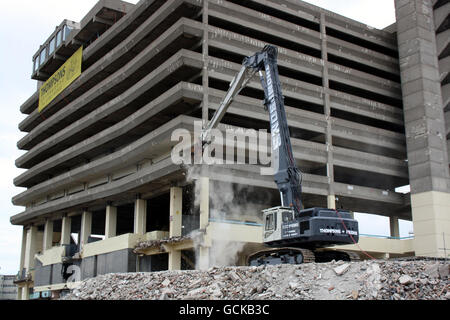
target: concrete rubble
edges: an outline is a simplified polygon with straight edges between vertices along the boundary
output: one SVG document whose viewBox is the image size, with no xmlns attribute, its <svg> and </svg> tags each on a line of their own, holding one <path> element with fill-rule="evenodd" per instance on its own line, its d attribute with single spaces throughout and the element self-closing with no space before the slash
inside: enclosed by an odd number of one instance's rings
<svg viewBox="0 0 450 320">
<path fill-rule="evenodd" d="M 285 299 L 316 300 L 406 300 L 441 300 L 450 299 L 450 287 L 448 278 L 449 264 L 443 261 L 422 261 L 367 260 L 358 262 L 333 261 L 329 263 L 312 263 L 300 265 L 284 265 L 253 267 L 214 267 L 207 270 L 166 271 L 149 273 L 124 273 L 103 275 L 83 281 L 79 287 L 61 299 L 72 300 L 150 300 L 179 299 L 202 300 L 242 299 L 259 300 Z"/>
<path fill-rule="evenodd" d="M 173 244 L 181 242 L 186 240 L 190 240 L 193 238 L 190 236 L 175 236 L 177 237 L 166 238 L 168 239 L 155 240 L 143 241 L 138 243 L 135 248 L 134 252 L 136 253 L 146 249 L 153 248 L 157 247 L 158 248 L 163 251 L 164 251 L 163 245 L 166 244 Z"/>
<path fill-rule="evenodd" d="M 137 243 L 133 251 L 135 253 L 139 253 L 148 249 L 155 248 L 163 252 L 165 251 L 164 245 L 171 245 L 178 244 L 182 242 L 191 240 L 195 243 L 200 243 L 203 239 L 203 237 L 205 232 L 205 229 L 196 230 L 184 236 L 175 236 L 167 238 L 157 240 L 153 240 L 141 241 Z"/>
</svg>

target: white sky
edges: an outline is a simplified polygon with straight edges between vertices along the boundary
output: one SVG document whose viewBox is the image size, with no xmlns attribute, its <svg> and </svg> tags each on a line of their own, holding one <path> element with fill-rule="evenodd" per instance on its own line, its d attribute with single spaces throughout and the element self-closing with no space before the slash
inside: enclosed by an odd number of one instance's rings
<svg viewBox="0 0 450 320">
<path fill-rule="evenodd" d="M 95 4 L 97 0 L 18 0 L 14 1 L 2 1 L 2 19 L 0 19 L 0 42 L 2 46 L 0 53 L 0 94 L 2 103 L 2 114 L 0 118 L 0 274 L 15 274 L 19 268 L 19 259 L 21 244 L 22 228 L 9 224 L 10 216 L 21 212 L 24 208 L 12 206 L 11 198 L 24 190 L 13 186 L 13 179 L 24 171 L 14 167 L 14 162 L 24 152 L 17 149 L 16 144 L 25 134 L 18 130 L 18 124 L 26 117 L 19 112 L 20 105 L 28 99 L 36 90 L 36 82 L 30 79 L 32 64 L 31 60 L 33 55 L 61 21 L 65 19 L 80 21 L 84 16 Z M 395 21 L 393 0 L 311 0 L 307 2 L 317 5 L 374 27 L 383 28 L 391 24 Z M 387 218 L 359 215 L 361 233 L 389 235 L 389 224 Z M 407 222 L 406 227 L 401 226 L 404 237 L 412 229 Z M 136 4 L 137 0 L 128 1 Z"/>
</svg>

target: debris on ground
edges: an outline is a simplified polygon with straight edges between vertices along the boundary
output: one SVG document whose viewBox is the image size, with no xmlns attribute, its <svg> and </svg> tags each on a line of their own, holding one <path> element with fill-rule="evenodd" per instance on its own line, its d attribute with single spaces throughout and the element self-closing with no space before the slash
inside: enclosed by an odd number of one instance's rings
<svg viewBox="0 0 450 320">
<path fill-rule="evenodd" d="M 328 300 L 412 300 L 421 299 L 425 300 L 450 299 L 450 288 L 448 279 L 449 264 L 444 261 L 419 261 L 368 260 L 355 262 L 333 261 L 329 263 L 312 263 L 297 265 L 280 265 L 252 267 L 214 267 L 204 271 L 199 270 L 167 271 L 144 273 L 126 273 L 102 275 L 83 281 L 79 287 L 73 290 L 62 299 L 68 300 L 137 300 L 192 299 L 196 300 L 213 299 L 253 299 L 258 300 L 275 299 Z"/>
</svg>

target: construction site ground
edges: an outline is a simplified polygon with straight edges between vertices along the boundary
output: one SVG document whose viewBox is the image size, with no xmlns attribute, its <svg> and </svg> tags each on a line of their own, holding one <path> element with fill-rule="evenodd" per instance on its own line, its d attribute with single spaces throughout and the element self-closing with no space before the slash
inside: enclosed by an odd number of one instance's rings
<svg viewBox="0 0 450 320">
<path fill-rule="evenodd" d="M 60 299 L 67 300 L 194 300 L 360 300 L 450 300 L 449 269 L 448 261 L 440 260 L 409 260 L 367 260 L 355 262 L 334 261 L 327 263 L 311 263 L 296 265 L 280 265 L 253 267 L 213 267 L 204 271 L 199 270 L 165 271 L 146 273 L 130 273 L 108 274 L 85 280 L 75 289 Z"/>
</svg>

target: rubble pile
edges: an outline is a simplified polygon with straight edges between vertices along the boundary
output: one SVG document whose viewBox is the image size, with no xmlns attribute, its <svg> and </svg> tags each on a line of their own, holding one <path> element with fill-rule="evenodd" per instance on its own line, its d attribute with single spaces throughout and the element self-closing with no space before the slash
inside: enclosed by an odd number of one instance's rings
<svg viewBox="0 0 450 320">
<path fill-rule="evenodd" d="M 450 299 L 450 288 L 448 278 L 449 264 L 443 261 L 395 261 L 373 260 L 372 261 L 348 262 L 313 263 L 298 265 L 283 265 L 252 267 L 231 267 L 211 268 L 205 271 L 195 270 L 140 273 L 107 274 L 83 281 L 79 288 L 73 290 L 62 299 L 70 300 L 98 300 L 181 299 L 252 299 L 257 300 L 276 299 L 329 300 L 356 299 L 369 300 L 376 299 L 391 300 L 414 299 Z"/>
<path fill-rule="evenodd" d="M 404 299 L 450 299 L 450 287 L 448 279 L 449 271 L 449 264 L 444 262 L 438 263 L 433 262 L 423 263 L 411 263 L 406 261 L 395 263 L 388 263 L 380 264 L 382 276 L 379 279 L 382 285 L 378 293 L 380 299 L 393 299 L 397 300 Z"/>
</svg>

